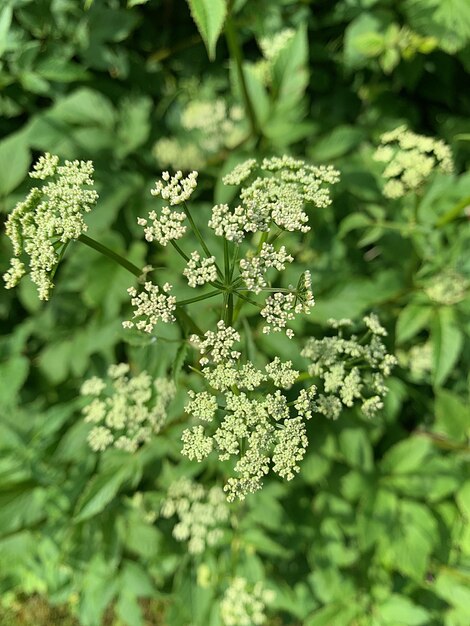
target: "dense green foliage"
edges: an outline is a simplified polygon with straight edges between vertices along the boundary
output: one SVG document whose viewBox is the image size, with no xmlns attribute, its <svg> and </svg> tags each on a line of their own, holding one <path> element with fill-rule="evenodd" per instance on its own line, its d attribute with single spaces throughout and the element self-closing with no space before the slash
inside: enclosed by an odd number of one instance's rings
<svg viewBox="0 0 470 626">
<path fill-rule="evenodd" d="M 53 604 L 66 604 L 83 626 L 100 626 L 108 606 L 113 605 L 117 625 L 142 626 L 142 601 L 157 600 L 167 625 L 221 625 L 220 604 L 230 580 L 238 576 L 275 592 L 265 611 L 274 624 L 321 626 L 467 626 L 470 621 L 470 480 L 468 463 L 470 428 L 470 176 L 467 172 L 470 95 L 463 87 L 470 64 L 470 8 L 466 0 L 250 0 L 94 0 L 5 0 L 0 5 L 0 214 L 2 222 L 32 186 L 26 174 L 40 153 L 94 161 L 99 204 L 86 218 L 90 234 L 137 265 L 170 266 L 178 262 L 175 250 L 146 244 L 135 220 L 155 207 L 149 192 L 162 169 L 200 170 L 195 205 L 204 215 L 212 204 L 232 201 L 221 176 L 246 158 L 291 154 L 316 164 L 332 164 L 342 173 L 330 207 L 310 211 L 312 230 L 297 243 L 299 263 L 311 269 L 316 305 L 293 339 L 256 333 L 243 349 L 297 361 L 302 338 L 324 336 L 329 318 L 358 318 L 372 310 L 388 330 L 387 347 L 399 357 L 382 413 L 370 420 L 351 408 L 333 422 L 318 415 L 308 423 L 309 446 L 299 474 L 291 483 L 269 477 L 263 490 L 232 506 L 222 542 L 195 555 L 172 536 L 175 517 L 160 515 L 169 486 L 180 477 L 191 478 L 208 488 L 223 483 L 225 469 L 212 458 L 199 464 L 180 455 L 191 369 L 171 334 L 165 342 L 122 331 L 121 321 L 129 318 L 129 276 L 121 266 L 72 241 L 55 277 L 56 286 L 48 302 L 39 302 L 34 285 L 24 279 L 16 289 L 0 291 L 0 589 L 6 606 L 19 594 L 42 594 Z M 157 377 L 170 373 L 179 389 L 168 426 L 133 455 L 112 448 L 99 455 L 89 449 L 79 390 L 85 379 L 122 360 Z M 420 134 L 444 139 L 453 148 L 455 174 L 436 172 L 416 192 L 391 200 L 383 195 L 382 165 L 373 158 L 382 134 L 403 124 Z M 0 266 L 4 272 L 12 249 L 3 233 L 0 242 Z"/>
</svg>

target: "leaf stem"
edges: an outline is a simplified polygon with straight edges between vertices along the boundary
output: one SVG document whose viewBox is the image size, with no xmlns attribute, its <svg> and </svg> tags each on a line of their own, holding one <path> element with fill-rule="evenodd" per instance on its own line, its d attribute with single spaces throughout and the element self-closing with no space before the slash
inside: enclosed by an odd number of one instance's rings
<svg viewBox="0 0 470 626">
<path fill-rule="evenodd" d="M 179 300 L 176 304 L 177 307 L 185 306 L 185 305 L 200 301 L 211 298 L 220 294 L 222 292 L 219 290 L 214 290 L 214 291 L 198 296 L 180 301 Z"/>
<path fill-rule="evenodd" d="M 241 49 L 238 40 L 236 31 L 230 13 L 225 20 L 225 34 L 231 57 L 235 62 L 241 87 L 246 113 L 249 120 L 253 137 L 257 138 L 261 136 L 260 130 L 253 105 L 249 93 L 243 67 L 243 58 Z"/>
<path fill-rule="evenodd" d="M 115 252 L 103 244 L 82 233 L 77 240 L 119 264 L 135 276 L 139 278 L 142 276 L 142 270 L 119 254 Z"/>
</svg>

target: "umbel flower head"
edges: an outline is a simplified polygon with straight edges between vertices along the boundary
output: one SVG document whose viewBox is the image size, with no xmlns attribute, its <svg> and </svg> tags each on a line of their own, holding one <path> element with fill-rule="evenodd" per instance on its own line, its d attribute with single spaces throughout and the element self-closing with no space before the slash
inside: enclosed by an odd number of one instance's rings
<svg viewBox="0 0 470 626">
<path fill-rule="evenodd" d="M 209 489 L 187 478 L 182 478 L 171 484 L 161 508 L 161 516 L 165 518 L 176 516 L 178 520 L 173 529 L 172 534 L 177 541 L 184 541 L 188 543 L 188 550 L 190 554 L 201 554 L 207 546 L 213 546 L 219 544 L 223 537 L 223 531 L 227 524 L 230 512 L 222 488 L 215 486 Z"/>
<path fill-rule="evenodd" d="M 271 590 L 267 589 L 261 581 L 256 582 L 253 586 L 246 579 L 241 577 L 236 577 L 231 582 L 224 594 L 223 598 L 220 603 L 220 611 L 222 622 L 225 626 L 261 626 L 265 623 L 267 618 L 265 613 L 266 607 L 274 601 L 275 597 L 275 593 Z"/>
<path fill-rule="evenodd" d="M 373 417 L 383 406 L 383 398 L 388 391 L 385 381 L 397 363 L 396 357 L 387 353 L 386 348 L 381 338 L 387 335 L 377 316 L 373 314 L 363 317 L 363 324 L 366 328 L 366 333 L 361 336 L 352 333 L 353 322 L 347 319 L 339 320 L 330 320 L 330 326 L 338 332 L 335 336 L 319 339 L 313 338 L 309 339 L 301 354 L 310 361 L 308 371 L 315 381 L 320 392 L 312 404 L 312 410 L 331 419 L 337 419 L 345 407 L 352 407 L 356 401 L 360 402 L 361 412 L 368 417 Z"/>
<path fill-rule="evenodd" d="M 198 392 L 191 391 L 185 410 L 195 423 L 184 430 L 182 436 L 182 454 L 200 462 L 214 452 L 222 462 L 233 458 L 233 475 L 228 478 L 224 487 L 228 500 L 242 499 L 262 488 L 263 480 L 270 470 L 289 481 L 298 473 L 308 445 L 306 423 L 315 414 L 336 420 L 344 409 L 358 405 L 364 416 L 373 417 L 383 406 L 382 398 L 388 393 L 385 382 L 396 362 L 395 356 L 388 354 L 382 340 L 386 333 L 375 314 L 363 318 L 365 330 L 360 337 L 347 330 L 353 325 L 350 320 L 330 321 L 337 334 L 321 339 L 310 339 L 301 354 L 309 361 L 308 372 L 312 380 L 309 388 L 292 388 L 299 381 L 299 372 L 292 367 L 291 361 L 282 362 L 278 357 L 261 369 L 249 361 L 243 362 L 239 351 L 233 350 L 241 337 L 231 328 L 219 323 L 220 338 L 217 333 L 208 334 L 204 341 L 193 338 L 202 355 L 200 361 L 207 388 Z"/>
<path fill-rule="evenodd" d="M 387 181 L 383 188 L 384 195 L 392 199 L 402 197 L 407 193 L 417 191 L 434 170 L 439 170 L 445 173 L 453 173 L 453 162 L 450 148 L 444 141 L 414 133 L 403 125 L 382 135 L 381 142 L 374 155 L 373 159 L 386 164 L 382 175 Z"/>
<path fill-rule="evenodd" d="M 53 285 L 52 277 L 61 255 L 64 246 L 71 240 L 76 239 L 88 229 L 83 218 L 84 213 L 89 212 L 98 199 L 98 193 L 90 188 L 94 183 L 92 178 L 93 166 L 91 161 L 65 161 L 63 165 L 59 165 L 59 157 L 46 153 L 33 167 L 29 177 L 46 182 L 39 187 L 33 187 L 24 201 L 18 204 L 8 218 L 6 224 L 6 233 L 12 242 L 14 255 L 12 259 L 10 268 L 3 276 L 6 288 L 13 288 L 27 271 L 24 256 L 29 257 L 29 271 L 31 279 L 37 286 L 40 299 L 47 300 Z"/>
<path fill-rule="evenodd" d="M 192 217 L 187 203 L 197 186 L 197 172 L 192 172 L 186 176 L 179 170 L 173 176 L 164 171 L 151 193 L 169 202 L 169 206 L 150 211 L 147 217 L 138 217 L 138 224 L 144 227 L 144 234 L 147 241 L 166 246 L 170 243 L 185 261 L 182 273 L 191 288 L 205 288 L 209 284 L 217 290 L 178 302 L 169 293 L 173 286 L 168 283 L 161 287 L 148 281 L 140 295 L 134 287 L 128 289 L 134 308 L 134 318 L 122 324 L 127 328 L 135 328 L 151 333 L 158 322 L 174 322 L 176 306 L 197 302 L 219 294 L 234 303 L 238 298 L 258 307 L 263 323 L 263 333 L 284 332 L 289 339 L 295 334 L 289 325 L 300 313 L 309 313 L 314 301 L 310 271 L 303 272 L 296 285 L 273 287 L 273 283 L 294 259 L 285 245 L 278 245 L 277 241 L 286 231 L 306 233 L 309 229 L 306 210 L 308 206 L 325 207 L 331 203 L 330 186 L 339 180 L 339 173 L 331 166 L 314 166 L 288 156 L 267 158 L 258 163 L 254 158 L 238 165 L 222 179 L 225 185 L 241 185 L 239 196 L 243 203 L 232 209 L 226 204 L 215 205 L 207 225 L 219 237 L 223 238 L 224 259 L 218 260 L 209 248 L 212 242 L 204 237 L 202 224 L 198 225 Z M 189 230 L 193 230 L 201 249 L 189 251 L 177 241 L 183 238 Z M 260 301 L 253 299 L 252 294 L 260 297 Z"/>
<path fill-rule="evenodd" d="M 176 393 L 175 383 L 163 378 L 154 379 L 145 371 L 134 377 L 129 376 L 129 364 L 121 363 L 108 367 L 108 379 L 104 380 L 96 376 L 84 382 L 81 388 L 81 395 L 92 398 L 82 411 L 86 422 L 94 425 L 88 436 L 89 446 L 95 451 L 102 451 L 111 446 L 134 453 L 140 445 L 150 440 L 153 435 L 159 432 L 166 419 L 168 405 Z"/>
</svg>

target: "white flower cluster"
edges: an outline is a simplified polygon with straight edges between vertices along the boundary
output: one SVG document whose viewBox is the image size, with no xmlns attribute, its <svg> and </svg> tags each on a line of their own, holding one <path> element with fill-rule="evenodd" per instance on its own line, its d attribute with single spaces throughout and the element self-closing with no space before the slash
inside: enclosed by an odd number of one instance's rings
<svg viewBox="0 0 470 626">
<path fill-rule="evenodd" d="M 292 338 L 295 335 L 292 329 L 287 328 L 288 322 L 294 320 L 296 315 L 302 313 L 308 314 L 315 303 L 311 283 L 311 272 L 305 271 L 302 275 L 296 290 L 291 286 L 292 290 L 286 293 L 278 291 L 266 299 L 265 306 L 260 312 L 261 316 L 265 317 L 266 323 L 263 328 L 263 333 L 268 334 L 272 332 L 280 332 L 284 330 L 288 338 Z"/>
<path fill-rule="evenodd" d="M 217 233 L 225 237 L 227 228 L 223 226 L 224 221 L 230 223 L 231 240 L 240 241 L 247 232 L 268 231 L 272 223 L 285 230 L 305 232 L 309 231 L 308 217 L 304 210 L 306 204 L 310 203 L 317 207 L 327 207 L 331 202 L 328 186 L 339 182 L 339 172 L 331 166 L 322 166 L 318 167 L 307 164 L 303 161 L 287 156 L 265 159 L 259 164 L 253 159 L 236 166 L 234 170 L 223 178 L 224 184 L 239 184 L 246 181 L 256 168 L 260 174 L 247 186 L 243 186 L 240 192 L 242 203 L 232 215 L 227 205 L 217 205 L 213 210 L 213 216 L 210 225 Z"/>
<path fill-rule="evenodd" d="M 162 207 L 159 216 L 155 210 L 149 213 L 148 219 L 139 217 L 137 221 L 139 225 L 144 227 L 145 239 L 150 242 L 156 240 L 160 245 L 165 246 L 172 241 L 182 238 L 186 232 L 186 225 L 181 223 L 187 218 L 184 212 L 173 211 L 168 207 Z"/>
<path fill-rule="evenodd" d="M 240 341 L 240 334 L 233 328 L 225 325 L 224 321 L 220 320 L 217 324 L 217 331 L 207 331 L 204 336 L 205 338 L 203 341 L 198 335 L 192 335 L 190 340 L 203 356 L 199 361 L 202 366 L 206 365 L 211 361 L 216 364 L 234 360 L 240 356 L 240 352 L 232 350 L 235 343 Z"/>
<path fill-rule="evenodd" d="M 190 287 L 194 288 L 217 280 L 217 275 L 216 260 L 214 256 L 203 259 L 197 251 L 194 251 L 183 272 L 183 274 L 187 279 Z"/>
<path fill-rule="evenodd" d="M 265 613 L 266 607 L 274 601 L 275 594 L 272 590 L 266 589 L 261 581 L 256 582 L 254 585 L 250 585 L 246 579 L 241 577 L 237 577 L 232 580 L 230 585 L 226 590 L 224 595 L 220 603 L 220 612 L 222 623 L 226 626 L 261 626 L 265 623 L 267 618 Z"/>
<path fill-rule="evenodd" d="M 280 53 L 287 45 L 291 41 L 295 34 L 295 30 L 291 28 L 286 28 L 268 36 L 260 38 L 259 45 L 264 57 L 269 61 L 276 59 Z"/>
<path fill-rule="evenodd" d="M 155 188 L 151 190 L 151 194 L 155 196 L 161 196 L 163 200 L 168 200 L 171 206 L 182 204 L 190 198 L 197 186 L 198 171 L 193 171 L 184 177 L 182 171 L 177 171 L 171 178 L 169 172 L 165 171 L 162 173 L 161 180 L 155 181 Z"/>
<path fill-rule="evenodd" d="M 29 177 L 47 182 L 40 187 L 32 188 L 25 201 L 18 204 L 6 220 L 6 234 L 12 240 L 14 256 L 11 261 L 11 267 L 3 276 L 6 288 L 13 288 L 27 271 L 25 264 L 21 259 L 23 253 L 29 257 L 30 278 L 37 286 L 40 299 L 47 300 L 53 286 L 52 275 L 60 259 L 60 254 L 64 244 L 76 238 L 88 230 L 82 215 L 90 211 L 98 198 L 96 191 L 88 188 L 94 185 L 92 175 L 94 170 L 91 161 L 65 161 L 63 165 L 59 165 L 59 157 L 46 153 L 35 164 Z"/>
<path fill-rule="evenodd" d="M 362 319 L 367 331 L 362 338 L 352 333 L 348 339 L 343 336 L 344 329 L 352 326 L 351 320 L 332 321 L 331 326 L 339 330 L 337 336 L 320 339 L 310 338 L 301 354 L 312 362 L 308 369 L 311 376 L 318 380 L 317 386 L 323 385 L 323 390 L 312 403 L 312 410 L 331 419 L 337 419 L 345 407 L 352 407 L 357 399 L 361 404 L 361 411 L 368 417 L 373 417 L 383 406 L 382 399 L 388 391 L 384 381 L 391 373 L 392 368 L 397 364 L 397 359 L 388 353 L 380 337 L 386 336 L 386 331 L 381 325 L 376 315 L 372 314 Z"/>
<path fill-rule="evenodd" d="M 393 199 L 402 197 L 409 192 L 416 192 L 433 171 L 437 169 L 447 173 L 453 173 L 453 162 L 450 148 L 444 141 L 414 133 L 403 125 L 381 136 L 381 144 L 377 149 L 374 155 L 375 160 L 386 164 L 382 175 L 387 181 L 384 186 L 383 192 L 385 196 Z"/>
<path fill-rule="evenodd" d="M 160 245 L 165 246 L 172 241 L 182 238 L 186 232 L 186 227 L 183 223 L 186 217 L 184 212 L 172 210 L 167 206 L 161 209 L 159 214 L 154 210 L 149 213 L 148 218 L 138 217 L 137 221 L 139 225 L 144 227 L 145 239 L 150 242 L 156 240 Z M 170 206 L 173 206 L 185 203 L 191 196 L 197 186 L 197 180 L 198 172 L 194 171 L 184 178 L 182 171 L 177 171 L 172 178 L 168 171 L 162 173 L 161 180 L 156 181 L 155 188 L 151 190 L 151 194 L 155 196 L 161 196 L 163 200 L 168 200 Z"/>
<path fill-rule="evenodd" d="M 178 516 L 178 522 L 174 527 L 172 533 L 176 540 L 188 542 L 188 550 L 190 554 L 202 554 L 207 546 L 217 545 L 223 537 L 223 530 L 227 525 L 230 511 L 221 488 L 215 486 L 207 490 L 201 485 L 187 478 L 182 478 L 171 484 L 167 492 L 167 496 L 161 507 L 161 516 L 165 518 Z"/>
<path fill-rule="evenodd" d="M 424 289 L 427 296 L 434 302 L 445 305 L 450 306 L 457 304 L 465 299 L 470 289 L 470 280 L 458 272 L 452 269 L 449 269 L 433 276 L 426 285 Z"/>
<path fill-rule="evenodd" d="M 132 320 L 124 321 L 121 326 L 128 329 L 135 327 L 139 330 L 150 333 L 159 320 L 165 323 L 170 323 L 175 321 L 174 312 L 176 308 L 176 298 L 167 294 L 171 291 L 172 287 L 169 283 L 165 283 L 161 288 L 147 280 L 144 285 L 144 290 L 139 293 L 134 287 L 130 287 L 127 291 L 131 297 L 131 304 L 134 308 L 134 312 Z M 132 321 L 138 318 L 140 318 L 136 321 Z"/>
<path fill-rule="evenodd" d="M 159 163 L 163 167 L 179 168 L 185 170 L 198 169 L 203 168 L 209 158 L 223 149 L 233 147 L 244 137 L 245 131 L 243 122 L 244 116 L 243 108 L 238 105 L 229 105 L 221 98 L 212 99 L 193 97 L 189 101 L 183 101 L 189 96 L 183 95 L 178 101 L 178 107 L 181 112 L 179 122 L 184 132 L 184 136 L 163 137 L 158 140 L 153 148 L 153 152 Z"/>
<path fill-rule="evenodd" d="M 258 294 L 267 286 L 265 275 L 269 268 L 274 268 L 279 271 L 285 270 L 286 263 L 291 263 L 293 259 L 292 255 L 287 254 L 285 246 L 281 246 L 279 250 L 275 251 L 274 245 L 264 242 L 258 254 L 240 260 L 240 265 L 241 275 L 248 290 Z"/>
<path fill-rule="evenodd" d="M 94 425 L 88 436 L 89 446 L 95 451 L 102 451 L 111 446 L 130 452 L 135 452 L 142 443 L 149 441 L 152 435 L 158 433 L 166 420 L 168 405 L 177 391 L 173 382 L 163 378 L 152 380 L 151 376 L 145 371 L 134 377 L 129 376 L 129 364 L 121 363 L 108 367 L 108 381 L 95 376 L 84 382 L 81 388 L 81 395 L 90 396 L 94 399 L 81 410 L 86 422 Z"/>
<path fill-rule="evenodd" d="M 210 391 L 190 392 L 190 401 L 184 409 L 192 418 L 200 423 L 185 429 L 182 435 L 183 446 L 182 454 L 198 461 L 203 460 L 215 449 L 220 460 L 225 461 L 234 456 L 234 476 L 229 478 L 224 488 L 228 500 L 244 499 L 246 494 L 261 489 L 264 476 L 268 473 L 271 465 L 274 472 L 289 481 L 300 471 L 299 464 L 305 454 L 307 443 L 305 420 L 312 417 L 311 408 L 316 388 L 302 389 L 296 401 L 288 403 L 284 391 L 289 390 L 298 378 L 299 372 L 293 369 L 290 361 L 282 362 L 277 357 L 262 370 L 257 368 L 250 362 L 243 364 L 229 354 L 228 360 L 204 367 L 202 373 L 210 387 Z M 295 403 L 295 414 L 291 415 L 290 406 Z"/>
</svg>

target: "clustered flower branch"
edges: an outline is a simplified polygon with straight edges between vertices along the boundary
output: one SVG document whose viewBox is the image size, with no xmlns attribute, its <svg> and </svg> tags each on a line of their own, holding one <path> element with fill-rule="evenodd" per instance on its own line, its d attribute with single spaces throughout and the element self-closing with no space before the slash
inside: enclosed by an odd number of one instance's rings
<svg viewBox="0 0 470 626">
<path fill-rule="evenodd" d="M 288 156 L 246 160 L 223 177 L 223 184 L 238 186 L 239 203 L 233 208 L 226 204 L 215 204 L 206 226 L 194 218 L 189 203 L 197 187 L 198 173 L 164 172 L 151 193 L 167 204 L 137 219 L 146 240 L 164 247 L 171 244 L 185 264 L 181 273 L 194 295 L 177 300 L 171 283 L 154 283 L 152 267 L 139 268 L 87 235 L 83 216 L 98 199 L 92 188 L 92 163 L 73 161 L 60 166 L 58 157 L 46 154 L 35 166 L 31 176 L 45 182 L 32 190 L 25 202 L 18 205 L 7 222 L 7 233 L 13 241 L 14 257 L 5 278 L 7 288 L 14 286 L 25 272 L 25 257 L 29 257 L 31 279 L 37 283 L 40 297 L 46 300 L 53 285 L 52 278 L 67 242 L 76 239 L 121 264 L 138 279 L 138 285 L 128 288 L 133 315 L 121 325 L 154 335 L 161 324 L 180 324 L 184 340 L 199 352 L 197 371 L 204 388 L 190 392 L 185 409 L 189 423 L 182 435 L 182 455 L 200 462 L 214 452 L 220 461 L 232 461 L 232 473 L 223 487 L 229 502 L 261 489 L 269 470 L 290 481 L 298 472 L 308 444 L 306 423 L 316 414 L 336 419 L 344 409 L 359 403 L 364 415 L 371 417 L 380 409 L 387 389 L 385 381 L 396 361 L 386 350 L 381 338 L 386 334 L 375 315 L 364 318 L 367 335 L 343 337 L 351 321 L 333 322 L 336 336 L 308 340 L 301 355 L 310 363 L 302 373 L 278 357 L 265 363 L 261 354 L 252 362 L 242 353 L 240 320 L 244 306 L 256 308 L 263 333 L 283 333 L 289 338 L 295 336 L 291 324 L 299 315 L 308 314 L 315 303 L 310 270 L 301 271 L 295 285 L 284 280 L 286 267 L 294 262 L 294 251 L 288 249 L 294 239 L 286 233 L 308 233 L 308 208 L 326 208 L 331 202 L 330 187 L 339 181 L 339 172 L 330 166 L 317 167 Z M 169 403 L 177 391 L 173 382 L 165 379 L 154 381 L 146 371 L 132 377 L 127 364 L 111 365 L 106 378 L 92 378 L 83 384 L 81 394 L 92 398 L 83 410 L 85 420 L 93 425 L 88 437 L 91 448 L 99 453 L 112 445 L 132 453 L 164 427 Z M 219 318 L 214 328 L 200 329 L 186 309 L 210 299 Z M 184 242 L 189 231 L 196 237 L 197 249 Z M 210 248 L 223 249 L 223 257 L 219 259 Z M 214 247 L 215 238 L 220 238 L 223 246 Z"/>
</svg>

